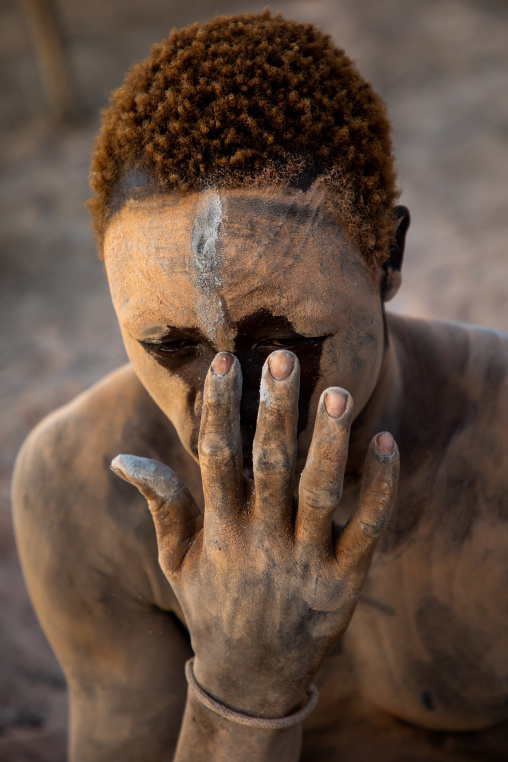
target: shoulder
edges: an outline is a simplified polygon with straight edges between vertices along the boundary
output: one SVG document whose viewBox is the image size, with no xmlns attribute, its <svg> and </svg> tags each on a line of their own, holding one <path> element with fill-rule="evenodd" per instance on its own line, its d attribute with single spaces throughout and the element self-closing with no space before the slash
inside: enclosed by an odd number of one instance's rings
<svg viewBox="0 0 508 762">
<path fill-rule="evenodd" d="M 79 453 L 80 456 L 97 454 L 96 447 L 103 451 L 110 447 L 131 445 L 136 446 L 155 435 L 158 440 L 165 427 L 166 439 L 173 440 L 176 446 L 178 441 L 171 425 L 145 391 L 130 366 L 126 365 L 115 371 L 42 420 L 29 435 L 20 453 L 21 458 L 25 451 L 48 446 L 61 457 L 65 458 Z"/>
<path fill-rule="evenodd" d="M 91 486 L 105 474 L 110 478 L 109 467 L 112 459 L 121 452 L 170 461 L 173 466 L 181 460 L 184 471 L 188 461 L 173 426 L 151 399 L 135 375 L 131 367 L 127 365 L 112 373 L 65 405 L 44 418 L 28 436 L 21 449 L 16 462 L 14 485 L 18 486 L 18 472 L 31 468 L 31 479 L 24 479 L 24 487 L 36 481 L 39 485 L 50 484 L 55 488 L 72 478 L 80 480 L 86 476 Z"/>
<path fill-rule="evenodd" d="M 428 320 L 388 313 L 387 318 L 390 334 L 398 341 L 403 343 L 406 349 L 411 349 L 418 357 L 423 353 L 435 356 L 445 349 L 451 353 L 454 359 L 459 359 L 465 367 L 473 351 L 477 357 L 483 356 L 485 361 L 493 360 L 508 363 L 508 333 L 501 331 L 477 325 L 441 320 Z"/>
<path fill-rule="evenodd" d="M 21 560 L 32 598 L 43 600 L 47 589 L 62 596 L 62 606 L 78 590 L 91 600 L 99 600 L 104 587 L 122 580 L 125 594 L 157 598 L 157 590 L 167 589 L 158 567 L 154 528 L 145 501 L 138 492 L 111 472 L 110 464 L 115 455 L 125 452 L 169 462 L 186 459 L 174 429 L 148 396 L 130 367 L 126 366 L 113 373 L 63 407 L 48 416 L 29 435 L 18 456 L 13 478 L 13 508 L 16 533 Z"/>
<path fill-rule="evenodd" d="M 487 394 L 497 396 L 498 401 L 502 403 L 502 396 L 498 396 L 503 389 L 508 389 L 508 333 L 478 326 L 444 321 L 428 321 L 389 314 L 388 319 L 390 333 L 399 348 L 398 354 L 407 367 L 419 372 L 431 389 L 437 383 L 442 391 L 458 392 L 462 389 L 467 389 L 467 398 L 473 398 Z"/>
<path fill-rule="evenodd" d="M 15 519 L 41 524 L 43 530 L 62 522 L 84 524 L 85 517 L 103 508 L 107 513 L 109 485 L 113 482 L 108 473 L 110 459 L 118 449 L 130 446 L 127 422 L 133 417 L 145 421 L 140 412 L 142 397 L 129 368 L 121 368 L 42 420 L 28 436 L 18 454 L 13 477 L 13 502 Z"/>
</svg>

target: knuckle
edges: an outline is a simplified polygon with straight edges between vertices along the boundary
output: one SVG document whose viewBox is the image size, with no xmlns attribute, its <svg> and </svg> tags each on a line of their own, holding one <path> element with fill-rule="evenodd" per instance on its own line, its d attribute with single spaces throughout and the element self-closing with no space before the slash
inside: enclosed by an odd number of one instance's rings
<svg viewBox="0 0 508 762">
<path fill-rule="evenodd" d="M 170 547 L 164 547 L 158 554 L 158 562 L 165 575 L 168 580 L 173 577 L 173 565 L 175 560 L 171 551 Z"/>
<path fill-rule="evenodd" d="M 255 448 L 253 454 L 253 467 L 257 472 L 266 474 L 283 472 L 291 470 L 294 465 L 294 459 L 293 454 L 289 452 L 286 448 L 276 443 L 271 443 Z"/>
<path fill-rule="evenodd" d="M 382 532 L 387 523 L 387 520 L 385 516 L 380 516 L 370 521 L 360 521 L 360 527 L 361 531 L 367 538 L 374 539 L 378 537 Z"/>
<path fill-rule="evenodd" d="M 148 506 L 156 527 L 165 525 L 170 517 L 171 510 L 167 500 L 159 495 L 154 495 L 148 499 Z"/>
<path fill-rule="evenodd" d="M 342 494 L 342 488 L 332 485 L 328 486 L 311 484 L 304 484 L 300 486 L 300 499 L 310 507 L 316 510 L 329 509 L 334 508 L 340 501 Z"/>
<path fill-rule="evenodd" d="M 169 507 L 166 501 L 158 496 L 154 498 L 149 500 L 149 508 L 151 512 L 154 519 L 158 522 L 164 522 L 168 518 L 169 512 Z"/>
<path fill-rule="evenodd" d="M 200 461 L 205 465 L 213 465 L 217 467 L 224 466 L 228 464 L 236 458 L 236 448 L 231 440 L 221 434 L 208 434 L 199 442 L 199 453 Z"/>
<path fill-rule="evenodd" d="M 238 396 L 235 389 L 227 386 L 224 382 L 226 381 L 226 377 L 222 377 L 220 385 L 212 384 L 205 396 L 204 403 L 204 413 L 208 416 L 217 417 L 228 416 L 231 410 L 231 406 L 236 404 L 238 400 Z M 219 380 L 216 377 L 215 381 Z"/>
<path fill-rule="evenodd" d="M 371 489 L 364 491 L 364 503 L 367 505 L 372 506 L 372 509 L 383 513 L 391 509 L 395 494 L 393 486 L 385 482 L 383 485 L 375 489 Z"/>
</svg>

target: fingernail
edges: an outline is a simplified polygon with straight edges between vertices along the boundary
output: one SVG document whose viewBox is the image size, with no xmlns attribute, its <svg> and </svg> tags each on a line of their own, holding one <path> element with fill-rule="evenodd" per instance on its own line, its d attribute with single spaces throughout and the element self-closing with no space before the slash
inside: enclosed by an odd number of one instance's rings
<svg viewBox="0 0 508 762">
<path fill-rule="evenodd" d="M 271 354 L 268 359 L 268 366 L 272 377 L 276 380 L 281 381 L 287 379 L 291 374 L 294 368 L 295 363 L 295 359 L 293 354 L 283 350 L 279 350 Z"/>
<path fill-rule="evenodd" d="M 347 405 L 347 396 L 344 392 L 334 389 L 330 389 L 326 391 L 324 399 L 325 408 L 329 416 L 333 418 L 340 418 L 343 414 Z"/>
<path fill-rule="evenodd" d="M 125 472 L 122 467 L 122 461 L 121 456 L 117 456 L 111 461 L 110 468 L 112 472 L 125 481 L 128 481 Z"/>
<path fill-rule="evenodd" d="M 382 455 L 389 456 L 394 454 L 395 450 L 395 444 L 394 440 L 392 436 L 389 432 L 383 432 L 378 435 L 376 441 L 378 451 Z"/>
<path fill-rule="evenodd" d="M 117 456 L 111 461 L 110 468 L 111 470 L 116 473 L 123 473 L 123 472 L 120 466 L 120 461 L 119 456 Z"/>
<path fill-rule="evenodd" d="M 215 376 L 224 376 L 228 374 L 233 364 L 233 357 L 230 353 L 222 352 L 216 355 L 212 363 L 212 370 Z"/>
</svg>

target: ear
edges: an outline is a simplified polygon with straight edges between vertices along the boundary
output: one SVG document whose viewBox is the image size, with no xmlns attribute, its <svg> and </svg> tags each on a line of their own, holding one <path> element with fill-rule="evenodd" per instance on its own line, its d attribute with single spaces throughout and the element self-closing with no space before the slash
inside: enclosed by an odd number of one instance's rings
<svg viewBox="0 0 508 762">
<path fill-rule="evenodd" d="M 395 240 L 390 249 L 389 258 L 384 264 L 382 269 L 381 284 L 381 297 L 383 302 L 387 302 L 393 298 L 399 290 L 402 280 L 401 271 L 403 260 L 405 245 L 406 234 L 410 224 L 410 213 L 406 206 L 396 206 L 395 211 L 397 219 L 397 224 L 395 236 Z"/>
</svg>

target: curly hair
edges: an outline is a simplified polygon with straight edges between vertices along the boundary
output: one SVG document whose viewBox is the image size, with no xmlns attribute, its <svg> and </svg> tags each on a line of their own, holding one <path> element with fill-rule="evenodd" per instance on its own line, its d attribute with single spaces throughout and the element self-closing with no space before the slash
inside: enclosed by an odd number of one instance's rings
<svg viewBox="0 0 508 762">
<path fill-rule="evenodd" d="M 357 71 L 350 59 L 313 25 L 293 22 L 267 11 L 257 14 L 216 17 L 204 25 L 196 23 L 181 30 L 173 30 L 165 41 L 153 46 L 149 57 L 131 68 L 122 86 L 111 94 L 109 107 L 104 110 L 92 162 L 91 183 L 95 196 L 89 203 L 100 252 L 116 189 L 130 170 L 146 172 L 162 191 L 176 190 L 186 192 L 207 187 L 239 187 L 263 178 L 298 186 L 298 177 L 320 178 L 331 191 L 332 205 L 347 235 L 356 242 L 370 266 L 385 262 L 395 230 L 394 206 L 397 194 L 389 124 L 384 103 Z"/>
</svg>

